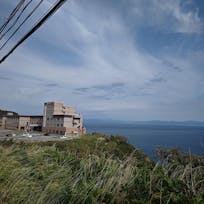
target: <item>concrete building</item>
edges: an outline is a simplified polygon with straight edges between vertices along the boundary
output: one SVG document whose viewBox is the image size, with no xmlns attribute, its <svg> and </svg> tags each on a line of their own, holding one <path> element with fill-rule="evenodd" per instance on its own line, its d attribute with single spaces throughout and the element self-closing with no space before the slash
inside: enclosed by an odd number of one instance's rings
<svg viewBox="0 0 204 204">
<path fill-rule="evenodd" d="M 44 104 L 43 124 L 43 126 L 42 131 L 45 132 L 49 133 L 64 134 L 69 134 L 73 133 L 84 134 L 86 131 L 84 127 L 83 126 L 83 120 L 82 115 L 78 114 L 75 113 L 75 109 L 74 107 L 64 106 L 64 104 L 59 102 L 48 102 Z"/>
<path fill-rule="evenodd" d="M 6 118 L 8 117 L 4 116 L 0 116 L 0 127 L 4 129 L 6 129 Z"/>
<path fill-rule="evenodd" d="M 0 127 L 5 129 L 9 129 L 28 130 L 26 131 L 35 130 L 41 130 L 46 133 L 63 134 L 85 134 L 86 130 L 83 126 L 83 119 L 82 115 L 76 113 L 75 110 L 76 111 L 74 107 L 64 106 L 64 104 L 59 102 L 48 102 L 44 104 L 44 111 L 43 116 L 35 116 L 21 115 L 16 114 L 14 115 L 10 114 L 0 115 Z"/>
<path fill-rule="evenodd" d="M 34 131 L 37 130 L 41 130 L 42 128 L 42 126 L 43 116 L 12 116 L 8 115 L 10 116 L 0 116 L 0 127 L 2 127 L 4 129 L 12 129 L 25 130 L 30 131 L 30 130 Z"/>
</svg>

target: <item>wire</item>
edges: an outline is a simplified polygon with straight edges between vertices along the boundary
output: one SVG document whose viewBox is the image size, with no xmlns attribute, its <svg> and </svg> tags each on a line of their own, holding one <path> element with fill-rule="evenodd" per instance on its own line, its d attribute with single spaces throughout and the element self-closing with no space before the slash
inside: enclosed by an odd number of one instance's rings
<svg viewBox="0 0 204 204">
<path fill-rule="evenodd" d="M 19 19 L 22 15 L 23 13 L 33 0 L 30 0 L 23 8 L 22 10 L 13 23 L 0 37 L 0 41 L 14 26 L 15 26 Z"/>
<path fill-rule="evenodd" d="M 20 0 L 20 1 L 17 5 L 13 10 L 6 21 L 0 28 L 0 34 L 2 32 L 7 25 L 15 15 L 24 3 L 26 1 L 24 0 Z"/>
<path fill-rule="evenodd" d="M 35 7 L 28 15 L 24 20 L 17 28 L 9 37 L 0 48 L 1 51 L 2 49 L 9 41 L 17 32 L 22 26 L 32 15 L 38 8 L 44 0 L 40 0 L 40 1 Z"/>
<path fill-rule="evenodd" d="M 21 44 L 30 36 L 44 24 L 49 18 L 50 17 L 64 4 L 67 0 L 59 0 L 39 21 L 25 36 L 21 38 L 13 48 L 5 55 L 4 56 L 2 59 L 1 57 L 0 64 L 16 49 L 20 44 Z"/>
</svg>

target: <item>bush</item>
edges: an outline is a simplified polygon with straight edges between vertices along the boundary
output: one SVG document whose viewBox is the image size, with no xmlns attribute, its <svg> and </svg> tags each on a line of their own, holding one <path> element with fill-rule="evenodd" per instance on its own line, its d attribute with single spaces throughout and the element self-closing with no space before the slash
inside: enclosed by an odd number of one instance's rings
<svg viewBox="0 0 204 204">
<path fill-rule="evenodd" d="M 160 160 L 156 163 L 152 161 L 140 151 L 134 148 L 119 137 L 109 137 L 102 135 L 87 135 L 75 140 L 52 142 L 26 143 L 27 142 L 17 143 L 14 142 L 0 145 L 0 203 L 38 203 L 40 204 L 53 203 L 130 203 L 203 203 L 204 201 L 204 182 L 203 157 L 199 157 L 194 155 L 183 154 L 176 150 L 167 150 L 163 149 L 157 150 L 157 154 Z"/>
</svg>

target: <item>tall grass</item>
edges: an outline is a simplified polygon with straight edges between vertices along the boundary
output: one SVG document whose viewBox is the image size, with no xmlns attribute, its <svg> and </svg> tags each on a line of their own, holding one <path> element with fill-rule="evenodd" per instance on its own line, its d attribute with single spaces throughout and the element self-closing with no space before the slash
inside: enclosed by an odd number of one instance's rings
<svg viewBox="0 0 204 204">
<path fill-rule="evenodd" d="M 69 141 L 64 143 L 46 144 L 13 144 L 0 146 L 0 203 L 20 203 L 39 204 L 72 203 L 76 204 L 83 203 L 181 203 L 204 203 L 204 181 L 203 158 L 190 155 L 183 155 L 177 152 L 173 152 L 164 150 L 157 152 L 160 159 L 159 163 L 154 163 L 139 151 L 127 145 L 127 143 L 117 138 L 93 136 L 87 139 L 85 137 L 75 141 Z M 81 147 L 81 151 L 76 148 L 77 144 Z M 86 149 L 80 146 L 84 142 Z M 165 152 L 165 157 L 160 156 Z M 118 147 L 122 147 L 120 152 Z"/>
</svg>

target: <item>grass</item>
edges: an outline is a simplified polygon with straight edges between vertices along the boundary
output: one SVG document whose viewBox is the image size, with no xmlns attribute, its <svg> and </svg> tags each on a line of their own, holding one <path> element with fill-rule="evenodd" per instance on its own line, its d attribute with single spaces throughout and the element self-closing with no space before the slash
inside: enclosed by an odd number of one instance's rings
<svg viewBox="0 0 204 204">
<path fill-rule="evenodd" d="M 156 152 L 159 161 L 156 163 L 150 160 L 146 155 L 129 144 L 121 137 L 111 137 L 100 134 L 82 136 L 82 138 L 68 141 L 32 143 L 15 143 L 11 141 L 2 142 L 0 146 L 0 203 L 36 203 L 40 204 L 53 203 L 129 203 L 183 203 L 187 204 L 198 203 L 204 203 L 204 158 L 198 156 L 187 154 L 182 154 L 176 149 L 168 150 L 159 148 Z"/>
</svg>

